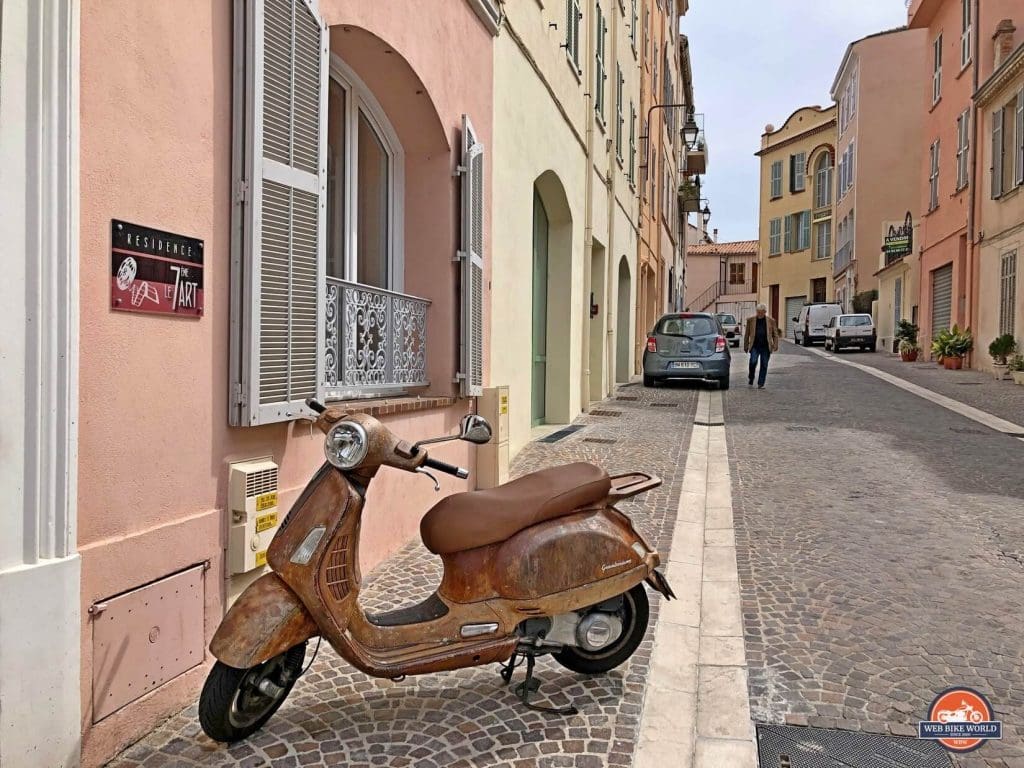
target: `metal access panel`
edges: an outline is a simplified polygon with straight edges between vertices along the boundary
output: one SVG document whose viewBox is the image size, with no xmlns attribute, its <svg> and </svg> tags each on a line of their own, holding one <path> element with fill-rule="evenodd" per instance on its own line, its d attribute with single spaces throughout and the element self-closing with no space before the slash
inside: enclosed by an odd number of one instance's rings
<svg viewBox="0 0 1024 768">
<path fill-rule="evenodd" d="M 757 727 L 759 768 L 951 768 L 950 755 L 936 743 L 909 738 L 893 737 L 866 733 L 808 727 L 761 725 Z"/>
<path fill-rule="evenodd" d="M 199 565 L 99 603 L 93 607 L 93 723 L 98 721 L 202 662 L 204 657 L 205 566 Z"/>
</svg>

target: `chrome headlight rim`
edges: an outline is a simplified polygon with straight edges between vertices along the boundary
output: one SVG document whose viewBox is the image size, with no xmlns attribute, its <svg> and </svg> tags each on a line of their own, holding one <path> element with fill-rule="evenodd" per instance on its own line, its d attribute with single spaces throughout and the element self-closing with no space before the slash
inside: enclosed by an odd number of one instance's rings
<svg viewBox="0 0 1024 768">
<path fill-rule="evenodd" d="M 324 452 L 328 463 L 341 470 L 346 471 L 356 468 L 364 461 L 368 452 L 368 437 L 365 429 L 359 422 L 342 420 L 331 428 L 326 435 L 324 443 Z M 354 441 L 357 445 L 354 453 L 344 460 L 339 456 L 337 451 L 332 449 L 336 442 L 336 436 L 342 432 L 346 432 L 354 436 Z"/>
</svg>

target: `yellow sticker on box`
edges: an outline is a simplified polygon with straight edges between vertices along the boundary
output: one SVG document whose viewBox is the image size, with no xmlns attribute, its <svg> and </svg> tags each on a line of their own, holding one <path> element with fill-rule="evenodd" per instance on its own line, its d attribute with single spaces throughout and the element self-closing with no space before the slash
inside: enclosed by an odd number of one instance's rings
<svg viewBox="0 0 1024 768">
<path fill-rule="evenodd" d="M 256 532 L 259 533 L 270 529 L 277 525 L 278 521 L 278 516 L 276 511 L 258 516 L 256 519 Z"/>
<path fill-rule="evenodd" d="M 256 552 L 255 557 L 255 563 L 256 567 L 266 566 L 267 562 L 267 550 Z"/>
<path fill-rule="evenodd" d="M 262 511 L 277 506 L 278 500 L 278 496 L 277 492 L 272 492 L 268 493 L 262 494 L 256 498 L 256 507 L 257 511 Z"/>
<path fill-rule="evenodd" d="M 503 395 L 500 399 L 500 413 L 503 415 L 508 413 L 508 395 Z"/>
</svg>

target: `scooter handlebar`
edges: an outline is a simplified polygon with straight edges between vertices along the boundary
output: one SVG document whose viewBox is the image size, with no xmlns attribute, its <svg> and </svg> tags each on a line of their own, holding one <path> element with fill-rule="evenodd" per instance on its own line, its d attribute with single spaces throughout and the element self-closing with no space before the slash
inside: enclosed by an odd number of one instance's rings
<svg viewBox="0 0 1024 768">
<path fill-rule="evenodd" d="M 424 461 L 423 466 L 443 472 L 461 479 L 467 479 L 469 476 L 469 470 L 429 457 Z"/>
</svg>

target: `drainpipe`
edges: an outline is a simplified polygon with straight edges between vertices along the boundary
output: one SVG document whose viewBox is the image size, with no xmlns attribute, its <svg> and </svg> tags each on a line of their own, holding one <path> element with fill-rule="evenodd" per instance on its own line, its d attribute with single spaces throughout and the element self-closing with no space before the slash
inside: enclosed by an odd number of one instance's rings
<svg viewBox="0 0 1024 768">
<path fill-rule="evenodd" d="M 589 99 L 585 113 L 585 205 L 584 216 L 583 313 L 581 328 L 581 375 L 580 380 L 581 412 L 588 413 L 590 409 L 590 344 L 590 294 L 592 283 L 591 275 L 593 243 L 593 169 L 596 95 L 595 91 L 596 65 L 593 55 L 588 55 L 596 50 L 596 18 L 592 17 L 587 25 L 587 64 L 585 68 L 585 98 Z M 605 61 L 607 67 L 607 48 Z"/>
<path fill-rule="evenodd" d="M 605 152 L 610 170 L 607 201 L 608 239 L 605 249 L 605 266 L 604 293 L 597 301 L 603 301 L 605 308 L 604 364 L 602 369 L 607 376 L 607 384 L 602 383 L 602 394 L 609 395 L 613 389 L 617 373 L 613 374 L 613 359 L 617 365 L 617 359 L 614 355 L 615 328 L 610 299 L 614 285 L 617 294 L 617 267 L 613 272 L 612 265 L 618 266 L 617 244 L 615 234 L 616 206 L 617 157 L 615 147 Z M 613 10 L 612 18 L 616 20 L 612 25 L 611 46 L 614 61 L 618 62 L 618 42 L 620 22 Z M 612 131 L 612 144 L 619 129 L 617 113 Z M 616 69 L 616 83 L 612 98 L 617 97 L 618 82 Z M 625 109 L 625 83 L 623 83 L 623 109 Z"/>
<path fill-rule="evenodd" d="M 969 181 L 969 203 L 967 227 L 967 280 L 965 301 L 966 307 L 965 315 L 968 327 L 977 329 L 977 307 L 974 298 L 977 282 L 976 270 L 978 261 L 975 246 L 976 234 L 976 220 L 975 209 L 977 197 L 978 167 L 979 154 L 978 147 L 978 111 L 976 102 L 973 97 L 979 88 L 981 51 L 980 46 L 980 31 L 981 27 L 980 8 L 980 0 L 973 0 L 973 8 L 972 51 L 973 55 L 972 70 L 971 133 L 970 159 L 971 167 L 971 177 Z M 973 351 L 968 357 L 968 367 L 973 367 Z"/>
</svg>

